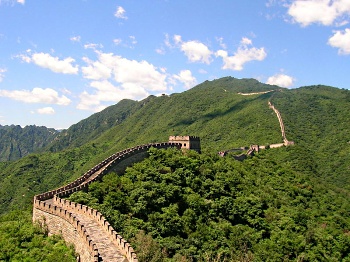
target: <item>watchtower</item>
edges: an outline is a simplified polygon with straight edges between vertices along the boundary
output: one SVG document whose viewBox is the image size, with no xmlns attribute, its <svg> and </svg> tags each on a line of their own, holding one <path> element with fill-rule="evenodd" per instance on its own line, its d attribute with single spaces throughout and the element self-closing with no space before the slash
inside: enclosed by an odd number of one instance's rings
<svg viewBox="0 0 350 262">
<path fill-rule="evenodd" d="M 169 136 L 169 143 L 180 143 L 182 144 L 181 149 L 185 149 L 194 150 L 200 153 L 201 152 L 200 139 L 199 137 L 193 136 Z"/>
</svg>

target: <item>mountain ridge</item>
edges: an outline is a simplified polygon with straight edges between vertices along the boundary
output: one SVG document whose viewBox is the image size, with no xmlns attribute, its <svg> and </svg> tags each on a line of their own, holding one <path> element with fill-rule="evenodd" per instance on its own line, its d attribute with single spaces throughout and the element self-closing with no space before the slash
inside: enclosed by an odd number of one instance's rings
<svg viewBox="0 0 350 262">
<path fill-rule="evenodd" d="M 0 163 L 0 188 L 1 202 L 0 213 L 14 206 L 23 207 L 29 204 L 33 195 L 57 187 L 75 179 L 105 158 L 123 149 L 142 144 L 168 141 L 169 135 L 193 135 L 201 137 L 203 152 L 216 152 L 254 144 L 266 145 L 283 141 L 278 120 L 274 112 L 267 106 L 272 93 L 243 96 L 237 93 L 242 92 L 270 91 L 272 86 L 259 83 L 255 80 L 241 80 L 228 77 L 223 79 L 208 81 L 182 93 L 156 97 L 151 96 L 139 102 L 126 100 L 123 106 L 117 105 L 107 108 L 104 112 L 111 112 L 110 122 L 113 126 L 93 135 L 94 139 L 82 140 L 65 140 L 63 145 L 58 144 L 55 148 L 39 154 L 32 154 L 16 161 Z M 291 152 L 288 161 L 297 168 L 307 167 L 311 174 L 327 180 L 331 183 L 346 187 L 349 180 L 347 173 L 350 151 L 349 144 L 344 142 L 350 141 L 348 123 L 350 107 L 348 98 L 350 91 L 327 87 L 313 87 L 287 90 L 276 86 L 281 92 L 276 92 L 272 102 L 281 113 L 288 139 L 296 142 L 296 146 L 291 149 L 282 149 Z M 78 129 L 71 137 L 87 137 Z M 116 116 L 124 116 L 123 120 L 114 125 Z M 96 127 L 96 122 L 86 123 L 92 130 Z M 319 132 L 325 128 L 332 135 L 328 136 Z M 93 115 L 95 119 L 104 120 L 98 113 Z M 334 127 L 340 123 L 341 129 L 339 133 Z M 133 111 L 125 115 L 129 109 Z M 18 185 L 14 189 L 11 185 Z M 330 159 L 333 163 L 327 164 Z M 334 169 L 337 173 L 333 174 Z"/>
</svg>

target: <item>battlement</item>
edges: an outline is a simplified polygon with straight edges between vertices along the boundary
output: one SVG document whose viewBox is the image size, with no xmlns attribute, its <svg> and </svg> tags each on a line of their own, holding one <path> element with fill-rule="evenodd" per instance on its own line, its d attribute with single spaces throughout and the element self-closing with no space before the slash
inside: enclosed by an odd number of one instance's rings
<svg viewBox="0 0 350 262">
<path fill-rule="evenodd" d="M 122 236 L 118 234 L 100 212 L 89 207 L 75 203 L 63 198 L 68 196 L 75 192 L 82 191 L 87 192 L 90 184 L 101 179 L 104 175 L 113 170 L 118 170 L 118 173 L 122 173 L 126 167 L 138 162 L 147 157 L 149 149 L 153 147 L 159 149 L 174 147 L 180 149 L 183 144 L 174 142 L 169 143 L 164 142 L 162 143 L 152 143 L 129 148 L 114 154 L 102 161 L 79 178 L 69 184 L 53 190 L 34 196 L 33 215 L 33 221 L 37 221 L 47 228 L 50 234 L 61 234 L 67 242 L 73 244 L 82 262 L 87 261 L 95 262 L 99 261 L 134 262 L 138 261 L 136 254 L 132 247 Z M 109 246 L 109 249 L 105 249 L 104 246 Z"/>
<path fill-rule="evenodd" d="M 179 143 L 182 145 L 181 148 L 182 149 L 194 150 L 200 153 L 201 152 L 200 139 L 199 137 L 195 136 L 169 136 L 169 143 Z"/>
</svg>

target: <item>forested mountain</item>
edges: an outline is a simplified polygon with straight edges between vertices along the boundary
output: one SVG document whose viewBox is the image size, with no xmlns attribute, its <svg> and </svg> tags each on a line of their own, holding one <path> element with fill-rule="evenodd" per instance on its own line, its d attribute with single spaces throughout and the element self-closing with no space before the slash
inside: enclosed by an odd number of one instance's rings
<svg viewBox="0 0 350 262">
<path fill-rule="evenodd" d="M 54 129 L 41 126 L 37 126 L 33 125 L 22 127 L 18 125 L 4 126 L 0 126 L 0 161 L 5 161 L 16 160 L 29 154 L 35 152 L 37 152 L 49 145 L 57 136 L 60 132 Z"/>
<path fill-rule="evenodd" d="M 196 132 L 199 124 L 204 124 L 216 117 L 223 116 L 238 109 L 241 109 L 256 97 L 250 100 L 240 96 L 232 96 L 232 93 L 236 94 L 240 92 L 259 92 L 280 89 L 280 87 L 263 84 L 254 79 L 243 79 L 241 80 L 230 77 L 226 77 L 218 80 L 211 81 L 207 81 L 188 91 L 180 94 L 165 95 L 160 97 L 150 96 L 142 101 L 122 100 L 118 104 L 109 107 L 98 113 L 94 114 L 65 130 L 64 129 L 56 140 L 49 148 L 50 151 L 57 151 L 69 147 L 75 147 L 80 146 L 97 138 L 105 131 L 115 126 L 116 127 L 108 132 L 115 133 L 119 140 L 123 140 L 118 142 L 119 148 L 132 145 L 129 141 L 136 141 L 136 143 L 146 143 L 152 141 L 166 141 L 169 135 L 177 133 L 181 134 L 187 131 L 185 128 L 195 122 L 201 122 L 187 130 L 190 132 Z M 250 108 L 241 113 L 240 118 L 243 119 L 252 110 L 258 105 L 251 104 Z M 206 136 L 216 132 L 212 127 L 207 127 L 209 131 Z M 214 128 L 221 128 L 213 123 Z M 148 130 L 142 130 L 144 126 Z M 259 102 L 264 99 L 258 98 Z M 127 120 L 127 121 L 122 127 L 121 125 Z M 237 145 L 241 142 L 237 140 Z M 271 112 L 265 108 L 265 111 Z"/>
<path fill-rule="evenodd" d="M 143 104 L 132 100 L 124 99 L 117 104 L 109 107 L 73 125 L 66 130 L 62 131 L 52 144 L 49 145 L 48 149 L 51 151 L 58 151 L 68 147 L 72 148 L 80 146 L 94 139 L 100 135 L 105 131 L 116 125 L 120 124 L 129 116 L 141 106 Z"/>
<path fill-rule="evenodd" d="M 158 97 L 152 96 L 140 102 L 125 100 L 72 126 L 51 147 L 47 153 L 33 155 L 12 163 L 0 163 L 0 193 L 1 200 L 0 210 L 6 210 L 13 204 L 22 206 L 26 202 L 30 202 L 33 195 L 58 186 L 80 175 L 104 158 L 122 149 L 145 143 L 167 141 L 169 135 L 195 135 L 201 137 L 203 152 L 215 152 L 227 149 L 255 144 L 265 145 L 283 142 L 277 117 L 267 104 L 273 93 L 275 94 L 272 100 L 280 112 L 285 122 L 287 138 L 296 142 L 294 149 L 299 153 L 293 157 L 308 163 L 308 167 L 315 174 L 343 187 L 348 184 L 348 172 L 350 164 L 350 127 L 348 120 L 350 116 L 349 90 L 341 90 L 336 88 L 323 86 L 305 87 L 289 90 L 260 83 L 253 79 L 238 79 L 228 77 L 206 82 L 182 93 Z M 264 92 L 270 90 L 280 90 L 282 91 L 246 96 L 237 93 Z M 96 131 L 99 127 L 95 120 L 101 123 L 109 123 L 100 129 L 108 129 L 100 134 Z M 56 153 L 48 153 L 68 146 L 72 147 Z M 90 134 L 96 138 L 86 142 Z M 72 146 L 82 144 L 79 148 Z M 325 161 L 331 158 L 335 161 Z"/>
<path fill-rule="evenodd" d="M 201 138 L 202 156 L 190 154 L 181 156 L 174 152 L 164 153 L 153 152 L 154 159 L 141 163 L 119 180 L 110 177 L 102 184 L 95 183 L 91 190 L 92 195 L 75 195 L 75 200 L 91 204 L 102 210 L 115 227 L 137 243 L 144 241 L 165 252 L 170 261 L 188 261 L 189 257 L 197 258 L 193 261 L 214 261 L 218 249 L 226 259 L 232 258 L 240 261 L 295 260 L 304 261 L 349 259 L 350 206 L 346 203 L 349 198 L 350 166 L 350 91 L 322 85 L 303 87 L 290 90 L 264 84 L 252 79 L 225 78 L 205 82 L 183 93 L 155 97 L 151 96 L 142 101 L 124 100 L 82 121 L 62 132 L 54 142 L 46 147 L 46 153 L 32 154 L 16 161 L 0 163 L 0 214 L 12 209 L 26 209 L 30 204 L 34 194 L 58 187 L 76 178 L 108 156 L 120 150 L 141 144 L 167 141 L 170 135 L 195 135 Z M 283 142 L 280 127 L 275 112 L 267 106 L 269 101 L 279 110 L 284 122 L 287 139 L 295 142 L 294 146 L 265 150 L 241 163 L 232 162 L 230 156 L 223 159 L 217 156 L 218 151 L 255 144 L 266 145 Z M 193 210 L 199 222 L 210 214 L 210 224 L 197 224 L 197 230 L 190 227 L 189 215 Z M 168 226 L 176 222 L 171 218 L 178 219 L 177 235 L 167 235 Z M 200 260 L 207 255 L 199 249 L 201 245 L 206 247 L 211 260 Z M 153 222 L 162 226 L 163 232 L 155 231 Z M 207 239 L 198 238 L 207 230 L 211 231 Z M 186 239 L 185 249 L 180 248 L 179 239 Z M 329 239 L 334 239 L 328 248 L 326 244 Z M 237 250 L 230 255 L 227 250 Z M 111 191 L 113 196 L 104 194 Z M 124 216 L 131 216 L 129 221 Z M 234 211 L 228 210 L 226 204 Z"/>
</svg>

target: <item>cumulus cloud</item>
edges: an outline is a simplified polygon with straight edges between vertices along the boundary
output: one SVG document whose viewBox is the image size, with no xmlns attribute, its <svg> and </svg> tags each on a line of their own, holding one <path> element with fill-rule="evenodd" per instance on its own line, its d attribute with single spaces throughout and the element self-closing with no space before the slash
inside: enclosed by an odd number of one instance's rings
<svg viewBox="0 0 350 262">
<path fill-rule="evenodd" d="M 33 88 L 33 90 L 32 91 L 28 90 L 0 90 L 0 96 L 2 97 L 6 97 L 14 100 L 21 101 L 27 103 L 37 103 L 52 104 L 63 105 L 65 106 L 70 104 L 71 100 L 65 96 L 64 95 L 60 96 L 59 96 L 58 92 L 53 89 L 49 88 L 44 89 L 40 88 L 36 87 L 38 88 Z"/>
<path fill-rule="evenodd" d="M 267 55 L 264 48 L 249 47 L 252 45 L 252 41 L 250 39 L 246 38 L 242 38 L 240 45 L 237 50 L 234 54 L 233 56 L 229 56 L 227 51 L 223 50 L 219 50 L 215 53 L 217 57 L 222 57 L 224 64 L 222 68 L 223 69 L 229 69 L 238 71 L 242 70 L 245 63 L 256 60 L 257 61 L 261 61 L 265 59 Z"/>
<path fill-rule="evenodd" d="M 290 76 L 283 74 L 276 74 L 276 75 L 269 77 L 266 83 L 272 85 L 276 85 L 281 87 L 285 87 L 287 88 L 293 85 L 294 81 L 294 78 Z"/>
<path fill-rule="evenodd" d="M 106 79 L 110 77 L 111 75 L 112 69 L 105 65 L 99 61 L 93 61 L 89 60 L 86 56 L 82 59 L 89 65 L 81 68 L 83 74 L 85 78 L 95 80 Z"/>
<path fill-rule="evenodd" d="M 51 115 L 55 113 L 55 110 L 51 107 L 45 107 L 43 108 L 38 109 L 35 111 L 39 114 L 44 114 Z"/>
<path fill-rule="evenodd" d="M 339 54 L 348 55 L 350 54 L 350 28 L 348 28 L 343 31 L 335 31 L 333 36 L 329 38 L 328 43 L 331 46 L 339 49 L 338 52 Z"/>
<path fill-rule="evenodd" d="M 303 26 L 307 26 L 313 23 L 319 23 L 327 26 L 331 25 L 338 20 L 343 18 L 344 15 L 350 15 L 350 0 L 296 0 L 289 6 L 288 13 L 293 19 L 295 22 L 299 23 Z"/>
<path fill-rule="evenodd" d="M 167 90 L 167 77 L 166 73 L 162 68 L 158 68 L 146 61 L 142 60 L 143 61 L 130 60 L 111 53 L 95 52 L 98 56 L 97 61 L 92 61 L 86 58 L 83 60 L 89 65 L 81 68 L 85 79 L 95 80 L 90 83 L 90 85 L 93 89 L 92 93 L 85 91 L 80 96 L 80 102 L 77 108 L 80 109 L 96 111 L 103 109 L 102 102 L 117 102 L 124 98 L 135 99 L 140 99 L 146 97 L 151 92 Z"/>
<path fill-rule="evenodd" d="M 47 53 L 44 53 L 40 52 L 42 53 L 37 53 L 25 55 L 20 55 L 16 57 L 19 57 L 23 61 L 29 63 L 33 63 L 41 67 L 46 68 L 56 73 L 71 74 L 77 74 L 79 69 L 78 70 L 78 66 L 74 66 L 73 64 L 75 61 L 73 58 L 69 57 L 65 58 L 61 61 L 58 57 L 54 57 Z M 31 53 L 31 50 L 27 51 Z"/>
<path fill-rule="evenodd" d="M 179 48 L 186 56 L 190 62 L 199 62 L 209 64 L 212 62 L 212 56 L 213 52 L 209 50 L 209 48 L 204 44 L 199 41 L 195 40 L 187 41 L 183 41 L 181 35 L 174 35 L 172 39 L 173 43 L 171 42 L 169 37 L 166 33 L 166 38 L 164 42 L 166 47 L 171 48 Z M 160 53 L 163 53 L 163 49 L 161 49 L 156 52 Z"/>
<path fill-rule="evenodd" d="M 7 70 L 4 68 L 0 68 L 0 82 L 2 82 L 4 78 L 4 74 Z"/>
<path fill-rule="evenodd" d="M 198 41 L 189 41 L 187 42 L 183 42 L 181 45 L 181 49 L 185 54 L 189 60 L 189 61 L 194 62 L 200 62 L 208 64 L 212 63 L 211 62 L 211 57 L 212 53 L 207 46 L 202 43 Z"/>
<path fill-rule="evenodd" d="M 118 6 L 116 11 L 114 15 L 116 15 L 114 16 L 120 19 L 125 19 L 125 20 L 127 19 L 126 12 L 124 8 L 120 6 Z"/>
<path fill-rule="evenodd" d="M 190 88 L 191 88 L 198 83 L 195 77 L 193 76 L 191 71 L 189 70 L 181 70 L 179 74 L 177 75 L 173 75 L 173 77 L 174 79 L 179 81 L 184 84 L 185 88 L 189 89 Z"/>
<path fill-rule="evenodd" d="M 17 0 L 17 3 L 19 3 L 23 5 L 25 4 L 25 0 Z"/>
<path fill-rule="evenodd" d="M 132 88 L 128 88 L 123 86 L 116 86 L 106 80 L 101 81 L 94 81 L 89 85 L 94 88 L 94 93 L 89 93 L 86 91 L 80 94 L 80 101 L 77 108 L 83 110 L 88 110 L 96 112 L 103 110 L 106 106 L 102 105 L 101 102 L 117 102 L 121 100 L 126 98 L 133 99 L 140 99 L 145 97 L 150 94 L 143 88 L 139 87 Z"/>
</svg>

